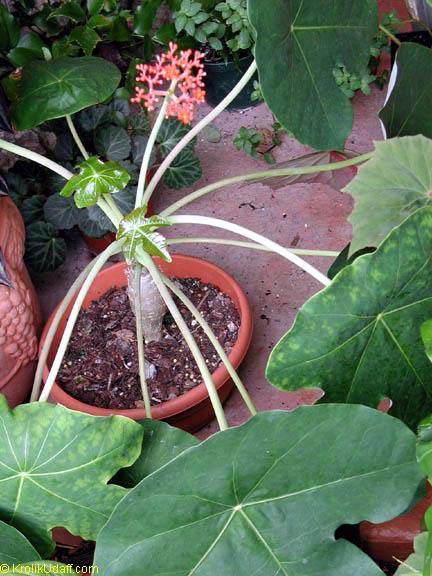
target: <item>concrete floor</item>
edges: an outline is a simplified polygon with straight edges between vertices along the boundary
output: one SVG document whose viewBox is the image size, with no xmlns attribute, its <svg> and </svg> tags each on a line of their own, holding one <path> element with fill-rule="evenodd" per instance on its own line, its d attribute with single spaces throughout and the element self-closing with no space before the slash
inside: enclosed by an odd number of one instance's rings
<svg viewBox="0 0 432 576">
<path fill-rule="evenodd" d="M 329 250 L 340 250 L 350 241 L 351 229 L 347 219 L 352 207 L 351 197 L 339 191 L 353 175 L 349 170 L 323 181 L 293 184 L 275 192 L 264 184 L 251 184 L 222 190 L 199 200 L 185 209 L 183 213 L 213 216 L 235 222 L 267 236 L 287 247 Z M 188 245 L 179 247 L 175 251 L 205 258 L 219 265 L 238 280 L 248 295 L 254 313 L 255 333 L 250 350 L 240 370 L 240 374 L 259 410 L 295 408 L 299 403 L 312 402 L 316 397 L 316 391 L 305 391 L 297 393 L 284 393 L 275 389 L 266 382 L 264 372 L 269 353 L 278 340 L 290 327 L 300 306 L 320 288 L 319 284 L 300 270 L 278 256 L 247 251 L 229 247 Z M 267 165 L 261 161 L 255 161 L 233 148 L 232 139 L 240 126 L 263 128 L 271 126 L 272 118 L 264 104 L 241 112 L 224 112 L 215 123 L 221 134 L 220 143 L 210 143 L 203 136 L 199 140 L 197 150 L 202 162 L 203 177 L 195 189 L 213 181 L 250 171 L 264 170 Z M 60 270 L 35 279 L 45 318 L 62 297 L 77 274 L 91 258 L 79 235 L 73 235 L 70 240 L 67 261 Z M 357 95 L 354 100 L 355 117 L 353 131 L 347 142 L 347 148 L 358 153 L 370 150 L 373 141 L 383 139 L 377 113 L 383 103 L 385 94 L 374 89 L 371 96 Z M 226 404 L 227 419 L 231 425 L 239 424 L 249 416 L 235 391 Z M 281 162 L 303 154 L 308 150 L 287 137 L 275 153 L 277 161 Z M 223 232 L 201 227 L 189 228 L 169 229 L 169 236 L 193 235 L 198 236 L 231 237 Z M 176 193 L 160 188 L 154 198 L 156 212 L 187 192 Z M 330 258 L 310 258 L 316 267 L 325 272 L 331 263 Z M 382 3 L 384 8 L 397 7 L 404 19 L 403 2 L 393 0 Z M 200 432 L 199 436 L 204 437 L 217 429 L 214 422 Z"/>
</svg>

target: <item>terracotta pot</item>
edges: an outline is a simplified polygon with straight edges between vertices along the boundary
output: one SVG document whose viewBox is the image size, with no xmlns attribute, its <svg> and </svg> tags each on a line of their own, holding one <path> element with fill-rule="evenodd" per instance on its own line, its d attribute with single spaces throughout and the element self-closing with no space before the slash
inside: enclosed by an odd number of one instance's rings
<svg viewBox="0 0 432 576">
<path fill-rule="evenodd" d="M 360 536 L 363 548 L 375 561 L 394 563 L 396 559 L 400 561 L 405 561 L 410 554 L 414 552 L 413 541 L 422 529 L 422 522 L 427 509 L 432 505 L 432 489 L 429 483 L 427 483 L 427 492 L 426 497 L 419 501 L 411 511 L 392 520 L 381 524 L 374 524 L 367 522 L 363 522 L 360 526 Z"/>
<path fill-rule="evenodd" d="M 178 278 L 198 278 L 203 282 L 213 284 L 232 298 L 240 314 L 241 323 L 238 339 L 229 356 L 234 367 L 238 367 L 247 352 L 252 337 L 252 315 L 246 296 L 235 280 L 220 268 L 213 264 L 200 259 L 182 255 L 174 255 L 172 263 L 167 263 L 155 257 L 155 262 L 167 276 Z M 155 419 L 162 420 L 190 432 L 196 432 L 215 417 L 204 383 L 201 384 L 177 398 L 152 407 L 152 415 Z M 119 410 L 94 407 L 74 399 L 55 383 L 51 393 L 50 400 L 75 410 L 99 416 L 115 414 L 129 417 L 137 421 L 146 417 L 144 409 L 133 409 Z M 99 273 L 84 303 L 84 308 L 113 287 L 122 287 L 127 285 L 125 273 L 126 263 L 119 263 L 108 268 Z M 213 379 L 222 402 L 226 400 L 233 388 L 233 384 L 225 367 L 221 364 L 213 374 Z M 67 321 L 68 312 L 62 320 L 53 343 L 48 361 L 49 366 L 52 362 Z M 54 311 L 44 329 L 41 340 L 42 345 L 53 318 Z M 47 365 L 43 373 L 46 381 L 49 370 Z"/>
<path fill-rule="evenodd" d="M 36 294 L 23 261 L 25 237 L 25 229 L 20 213 L 11 199 L 7 197 L 4 190 L 0 196 L 0 393 L 5 396 L 10 406 L 13 407 L 27 400 L 32 386 L 36 366 L 37 352 L 37 343 L 41 320 L 39 306 Z"/>
</svg>

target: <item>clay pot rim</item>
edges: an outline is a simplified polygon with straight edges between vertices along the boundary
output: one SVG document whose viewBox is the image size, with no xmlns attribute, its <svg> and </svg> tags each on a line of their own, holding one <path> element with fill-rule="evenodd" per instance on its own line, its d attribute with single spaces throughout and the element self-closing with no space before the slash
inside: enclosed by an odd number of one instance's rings
<svg viewBox="0 0 432 576">
<path fill-rule="evenodd" d="M 251 342 L 253 325 L 251 308 L 244 292 L 235 279 L 218 266 L 200 258 L 179 254 L 173 254 L 173 262 L 181 262 L 185 265 L 189 265 L 188 269 L 196 267 L 197 272 L 182 277 L 195 277 L 202 278 L 203 274 L 199 271 L 205 268 L 218 276 L 221 280 L 219 287 L 223 290 L 223 285 L 229 285 L 234 296 L 234 300 L 240 316 L 240 328 L 236 343 L 228 356 L 233 366 L 237 368 L 245 356 Z M 136 420 L 140 420 L 146 417 L 144 408 L 124 409 L 111 409 L 96 407 L 82 402 L 74 398 L 66 392 L 55 382 L 50 395 L 50 400 L 74 410 L 97 416 L 121 415 Z M 201 382 L 198 386 L 176 398 L 152 407 L 152 418 L 162 420 L 173 417 L 198 405 L 209 397 L 205 385 Z M 97 276 L 88 294 L 91 295 L 99 279 L 106 277 L 121 276 L 122 281 L 119 285 L 126 285 L 126 278 L 124 271 L 127 266 L 125 262 L 120 262 L 102 270 Z M 229 380 L 229 373 L 222 363 L 212 374 L 215 385 L 218 390 Z M 45 325 L 41 336 L 40 349 L 43 345 L 48 331 L 58 307 L 57 306 L 50 315 Z M 44 383 L 48 376 L 49 371 L 47 364 L 45 364 L 43 374 Z M 166 264 L 156 257 L 154 261 L 160 266 Z"/>
</svg>

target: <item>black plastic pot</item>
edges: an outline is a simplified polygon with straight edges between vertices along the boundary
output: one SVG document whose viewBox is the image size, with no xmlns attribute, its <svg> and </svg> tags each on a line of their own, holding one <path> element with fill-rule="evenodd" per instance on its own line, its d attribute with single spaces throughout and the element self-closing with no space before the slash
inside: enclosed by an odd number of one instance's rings
<svg viewBox="0 0 432 576">
<path fill-rule="evenodd" d="M 236 62 L 205 62 L 206 77 L 205 81 L 206 87 L 206 100 L 209 105 L 214 107 L 220 103 L 231 91 L 240 80 L 253 61 L 253 56 L 251 55 L 240 59 Z M 244 109 L 259 103 L 251 101 L 251 95 L 254 89 L 253 82 L 259 78 L 257 74 L 247 85 L 235 100 L 230 104 L 229 109 Z"/>
</svg>

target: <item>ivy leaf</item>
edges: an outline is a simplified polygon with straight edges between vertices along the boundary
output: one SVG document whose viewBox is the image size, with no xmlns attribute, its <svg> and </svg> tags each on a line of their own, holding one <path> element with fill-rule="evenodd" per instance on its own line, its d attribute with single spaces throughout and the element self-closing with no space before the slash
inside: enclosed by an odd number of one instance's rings
<svg viewBox="0 0 432 576">
<path fill-rule="evenodd" d="M 284 390 L 296 390 L 303 387 L 318 387 L 325 391 L 324 401 L 358 403 L 376 407 L 383 398 L 392 398 L 393 404 L 390 413 L 415 428 L 421 418 L 432 412 L 432 372 L 421 341 L 420 330 L 422 323 L 432 317 L 432 287 L 430 281 L 432 270 L 432 207 L 427 207 L 419 210 L 391 233 L 374 253 L 361 256 L 337 275 L 332 284 L 308 301 L 299 311 L 293 327 L 281 340 L 271 354 L 267 368 L 267 377 L 272 384 Z"/>
<path fill-rule="evenodd" d="M 380 117 L 386 128 L 388 139 L 397 136 L 422 134 L 432 139 L 432 121 L 430 113 L 432 106 L 432 53 L 430 49 L 419 44 L 406 42 L 398 49 L 396 62 L 398 71 L 396 84 L 387 103 L 380 113 Z"/>
<path fill-rule="evenodd" d="M 146 419 L 139 422 L 144 431 L 144 435 L 141 454 L 137 461 L 130 467 L 122 470 L 116 477 L 116 482 L 126 487 L 133 487 L 146 477 L 168 463 L 190 447 L 198 445 L 199 441 L 192 435 L 180 429 L 173 427 L 162 421 Z"/>
<path fill-rule="evenodd" d="M 188 188 L 198 180 L 201 178 L 202 174 L 200 160 L 191 149 L 186 149 L 181 152 L 171 164 L 164 177 L 164 182 L 168 187 L 173 189 Z"/>
<path fill-rule="evenodd" d="M 32 561 L 35 560 L 40 560 L 40 556 L 24 535 L 20 533 L 17 529 L 1 521 L 0 522 L 0 565 L 14 565 Z"/>
<path fill-rule="evenodd" d="M 397 226 L 420 207 L 430 204 L 432 199 L 432 168 L 429 161 L 432 156 L 432 140 L 420 136 L 398 138 L 376 143 L 373 158 L 361 167 L 356 176 L 343 191 L 351 194 L 355 200 L 354 210 L 349 219 L 353 227 L 353 238 L 350 251 L 352 253 L 367 246 L 377 246 L 393 228 Z"/>
<path fill-rule="evenodd" d="M 414 539 L 414 553 L 409 556 L 405 561 L 401 563 L 394 576 L 422 576 L 423 572 L 423 565 L 425 557 L 428 540 L 428 532 L 422 532 Z"/>
<path fill-rule="evenodd" d="M 78 224 L 80 211 L 76 206 L 72 198 L 64 198 L 57 194 L 52 194 L 46 201 L 43 208 L 44 217 L 46 221 L 52 224 L 59 229 L 65 230 L 69 230 Z"/>
<path fill-rule="evenodd" d="M 114 507 L 125 494 L 125 490 L 119 486 L 107 485 L 108 480 L 121 468 L 132 464 L 139 455 L 142 438 L 142 428 L 128 418 L 108 417 L 97 418 L 48 403 L 34 403 L 22 405 L 11 411 L 3 396 L 0 400 L 1 427 L 0 433 L 3 437 L 0 447 L 0 480 L 2 484 L 0 495 L 0 518 L 19 529 L 30 541 L 42 556 L 48 556 L 54 547 L 50 532 L 53 527 L 61 526 L 85 539 L 94 540 Z"/>
<path fill-rule="evenodd" d="M 67 18 L 71 20 L 76 23 L 81 21 L 85 18 L 85 14 L 78 2 L 72 1 L 68 1 L 63 4 L 57 8 L 51 11 L 47 19 L 58 18 Z"/>
<path fill-rule="evenodd" d="M 189 127 L 180 122 L 174 118 L 170 118 L 163 123 L 159 132 L 157 140 L 160 152 L 163 157 L 167 156 L 189 131 Z M 196 137 L 188 145 L 185 149 L 191 149 L 193 150 L 196 144 Z"/>
<path fill-rule="evenodd" d="M 91 56 L 86 56 L 78 58 L 65 57 L 47 61 L 32 61 L 23 68 L 22 77 L 18 89 L 18 96 L 12 107 L 12 117 L 16 130 L 25 130 L 33 128 L 48 120 L 76 113 L 84 108 L 104 101 L 112 95 L 120 81 L 120 72 L 117 67 L 104 59 Z"/>
<path fill-rule="evenodd" d="M 26 230 L 25 259 L 27 265 L 33 272 L 42 273 L 56 270 L 65 261 L 66 257 L 67 249 L 65 240 L 59 236 L 56 227 L 49 223 L 41 221 L 35 222 L 29 225 Z"/>
<path fill-rule="evenodd" d="M 108 159 L 117 161 L 126 159 L 129 155 L 131 151 L 131 140 L 125 129 L 121 127 L 112 125 L 100 128 L 96 131 L 94 142 L 96 150 L 100 155 Z"/>
<path fill-rule="evenodd" d="M 73 29 L 70 34 L 69 37 L 70 40 L 80 45 L 86 55 L 91 55 L 96 46 L 101 40 L 101 38 L 97 32 L 88 26 L 78 26 Z"/>
<path fill-rule="evenodd" d="M 105 576 L 140 574 L 144 565 L 148 574 L 203 574 L 247 576 L 253 575 L 344 576 L 350 575 L 377 576 L 383 573 L 366 555 L 348 541 L 334 538 L 335 531 L 341 524 L 355 524 L 365 519 L 374 522 L 384 522 L 404 512 L 410 505 L 422 478 L 415 456 L 415 436 L 398 420 L 364 406 L 352 405 L 323 405 L 297 408 L 294 412 L 278 411 L 258 414 L 242 426 L 216 434 L 198 446 L 189 449 L 145 479 L 122 500 L 99 535 L 94 562 Z"/>
<path fill-rule="evenodd" d="M 129 181 L 129 175 L 120 164 L 111 161 L 104 163 L 96 157 L 90 157 L 79 165 L 79 174 L 73 176 L 61 190 L 60 195 L 64 197 L 69 197 L 74 193 L 74 200 L 79 209 L 94 205 L 103 194 L 115 193 L 123 189 Z"/>
<path fill-rule="evenodd" d="M 140 246 L 146 253 L 158 256 L 169 262 L 171 258 L 167 249 L 166 239 L 160 234 L 155 232 L 156 228 L 170 226 L 169 220 L 156 215 L 146 218 L 147 206 L 145 206 L 134 210 L 123 219 L 120 223 L 116 239 L 126 239 L 123 250 L 128 260 L 134 260 L 137 256 L 137 251 Z"/>
<path fill-rule="evenodd" d="M 348 3 L 344 0 L 329 0 L 323 12 L 321 0 L 302 2 L 295 0 L 274 0 L 270 11 L 267 3 L 260 0 L 249 0 L 248 5 L 250 21 L 257 32 L 257 39 L 255 53 L 263 96 L 269 107 L 280 123 L 302 143 L 318 150 L 343 150 L 345 141 L 352 128 L 352 107 L 349 99 L 337 85 L 333 73 L 334 68 L 342 65 L 350 74 L 361 78 L 366 74 L 370 55 L 369 47 L 377 29 L 377 6 L 375 1 L 369 0 Z"/>
</svg>

